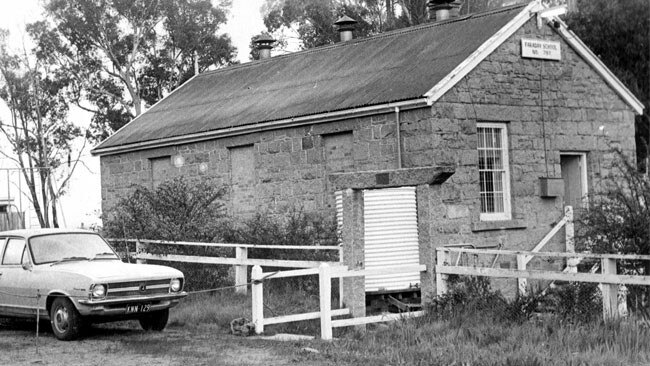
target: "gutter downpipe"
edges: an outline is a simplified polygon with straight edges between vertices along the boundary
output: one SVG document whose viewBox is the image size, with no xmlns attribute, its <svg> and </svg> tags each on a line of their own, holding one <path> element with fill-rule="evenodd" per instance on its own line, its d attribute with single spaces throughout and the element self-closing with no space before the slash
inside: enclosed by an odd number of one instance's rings
<svg viewBox="0 0 650 366">
<path fill-rule="evenodd" d="M 400 109 L 399 107 L 395 107 L 396 124 L 397 154 L 397 169 L 402 169 L 401 145 L 400 118 Z"/>
</svg>

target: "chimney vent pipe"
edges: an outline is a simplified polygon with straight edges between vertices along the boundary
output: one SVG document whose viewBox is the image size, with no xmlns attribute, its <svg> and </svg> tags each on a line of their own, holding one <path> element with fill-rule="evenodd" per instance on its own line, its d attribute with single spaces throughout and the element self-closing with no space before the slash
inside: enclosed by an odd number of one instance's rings
<svg viewBox="0 0 650 366">
<path fill-rule="evenodd" d="M 259 60 L 271 58 L 271 49 L 273 48 L 273 44 L 277 41 L 268 34 L 261 34 L 254 42 L 259 52 Z"/>
<path fill-rule="evenodd" d="M 353 33 L 355 26 L 358 22 L 355 20 L 345 15 L 344 15 L 334 23 L 337 27 L 338 32 L 339 30 L 340 38 L 341 42 L 349 41 L 353 39 Z"/>
<path fill-rule="evenodd" d="M 459 13 L 462 3 L 461 1 L 445 0 L 429 0 L 427 4 L 429 12 L 429 19 L 432 21 L 439 21 L 446 20 L 457 17 Z"/>
</svg>

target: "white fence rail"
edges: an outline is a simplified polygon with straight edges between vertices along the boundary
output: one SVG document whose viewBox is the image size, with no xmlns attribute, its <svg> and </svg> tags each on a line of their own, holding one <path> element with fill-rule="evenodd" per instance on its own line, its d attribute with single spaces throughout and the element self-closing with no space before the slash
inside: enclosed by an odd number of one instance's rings
<svg viewBox="0 0 650 366">
<path fill-rule="evenodd" d="M 293 268 L 315 268 L 325 262 L 319 261 L 264 259 L 247 258 L 249 249 L 305 250 L 322 250 L 337 251 L 339 255 L 339 261 L 342 257 L 342 246 L 317 246 L 273 245 L 244 244 L 228 243 L 207 243 L 197 242 L 149 240 L 145 239 L 117 239 L 113 238 L 107 240 L 114 243 L 119 242 L 135 243 L 136 247 L 135 257 L 138 263 L 144 263 L 148 260 L 219 265 L 230 265 L 235 266 L 235 279 L 236 293 L 247 293 L 248 274 L 247 267 L 257 265 L 270 267 Z M 195 256 L 168 254 L 168 255 L 148 253 L 148 248 L 150 244 L 161 245 L 218 248 L 235 248 L 235 257 Z M 336 266 L 341 264 L 338 262 L 326 262 Z"/>
<path fill-rule="evenodd" d="M 254 266 L 252 272 L 252 319 L 257 334 L 263 333 L 265 325 L 284 323 L 320 318 L 321 340 L 332 340 L 332 328 L 382 322 L 413 317 L 421 316 L 425 313 L 421 311 L 397 314 L 388 314 L 356 318 L 332 320 L 332 317 L 350 315 L 349 309 L 331 309 L 331 279 L 336 278 L 355 277 L 359 276 L 408 273 L 415 271 L 422 272 L 426 271 L 426 265 L 417 265 L 386 267 L 381 269 L 353 270 L 341 266 L 332 267 L 327 263 L 323 263 L 317 268 L 305 269 L 267 273 L 262 272 L 261 266 Z M 319 275 L 319 289 L 320 311 L 300 314 L 289 315 L 271 318 L 264 318 L 263 311 L 263 281 L 272 279 L 301 276 Z"/>
<path fill-rule="evenodd" d="M 617 260 L 650 260 L 650 255 L 632 255 L 542 252 L 497 250 L 488 250 L 457 248 L 442 247 L 436 249 L 437 253 L 436 278 L 437 295 L 442 295 L 448 292 L 448 274 L 505 278 L 515 278 L 519 280 L 528 279 L 591 283 L 597 283 L 601 285 L 603 301 L 603 316 L 607 321 L 619 317 L 618 306 L 618 285 L 650 285 L 650 276 L 617 274 Z M 515 256 L 518 264 L 531 257 L 566 258 L 568 262 L 587 258 L 600 260 L 602 270 L 600 274 L 594 273 L 583 273 L 560 271 L 521 269 L 509 269 L 452 265 L 451 253 L 486 255 Z"/>
</svg>

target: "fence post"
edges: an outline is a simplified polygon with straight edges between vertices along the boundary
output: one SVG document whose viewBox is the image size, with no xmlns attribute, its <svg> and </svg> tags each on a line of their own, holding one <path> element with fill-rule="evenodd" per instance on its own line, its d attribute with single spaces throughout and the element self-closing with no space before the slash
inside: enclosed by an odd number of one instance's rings
<svg viewBox="0 0 650 366">
<path fill-rule="evenodd" d="M 339 298 L 339 308 L 343 308 L 344 306 L 344 293 L 343 278 L 338 278 L 339 290 L 338 296 Z M 340 243 L 338 252 L 339 258 L 339 265 L 344 266 L 344 260 L 343 245 L 341 244 Z"/>
<path fill-rule="evenodd" d="M 247 273 L 247 265 L 236 265 L 235 268 L 235 283 L 236 287 L 235 289 L 236 293 L 245 294 L 247 293 L 247 288 L 246 283 L 248 282 Z M 236 260 L 243 260 L 247 259 L 248 248 L 244 247 L 236 247 Z"/>
<path fill-rule="evenodd" d="M 519 278 L 517 279 L 518 283 L 518 287 L 519 295 L 524 297 L 527 293 L 527 279 L 525 278 Z M 527 270 L 526 269 L 527 263 L 525 255 L 517 255 L 516 259 L 517 261 L 517 269 L 523 271 Z"/>
<path fill-rule="evenodd" d="M 436 277 L 436 292 L 437 296 L 445 295 L 448 291 L 447 281 L 448 275 L 440 273 L 439 268 L 450 264 L 450 253 L 444 248 L 436 248 L 436 269 L 435 273 Z"/>
<path fill-rule="evenodd" d="M 618 316 L 618 284 L 601 284 L 603 304 L 603 317 L 605 321 L 617 320 Z M 601 261 L 602 274 L 617 274 L 616 264 L 616 260 L 611 258 L 603 258 Z"/>
<path fill-rule="evenodd" d="M 565 229 L 565 251 L 569 253 L 575 253 L 574 228 L 574 217 L 573 210 L 572 206 L 565 206 L 565 216 L 566 220 Z M 567 266 L 569 269 L 569 273 L 577 273 L 577 261 L 573 258 L 569 258 L 567 261 Z"/>
<path fill-rule="evenodd" d="M 138 255 L 143 254 L 147 252 L 147 244 L 143 243 L 138 239 L 136 239 L 136 263 L 139 264 L 146 264 L 146 260 L 144 259 L 140 259 Z"/>
<path fill-rule="evenodd" d="M 255 327 L 255 333 L 260 334 L 264 332 L 263 311 L 263 292 L 262 273 L 262 269 L 259 265 L 255 265 L 252 269 L 252 275 L 251 273 L 252 281 L 252 321 Z"/>
<path fill-rule="evenodd" d="M 319 286 L 320 308 L 320 317 L 321 339 L 326 340 L 332 340 L 331 292 L 331 267 L 326 263 L 322 263 L 319 267 Z"/>
</svg>

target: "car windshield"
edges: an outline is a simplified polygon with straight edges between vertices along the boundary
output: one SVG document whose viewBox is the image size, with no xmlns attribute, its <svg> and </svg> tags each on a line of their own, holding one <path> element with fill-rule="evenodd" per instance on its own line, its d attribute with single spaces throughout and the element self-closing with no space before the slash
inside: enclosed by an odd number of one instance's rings
<svg viewBox="0 0 650 366">
<path fill-rule="evenodd" d="M 119 259 L 107 243 L 98 235 L 90 233 L 63 233 L 38 236 L 34 237 L 29 240 L 31 250 L 35 264 L 51 263 L 70 260 Z"/>
</svg>

